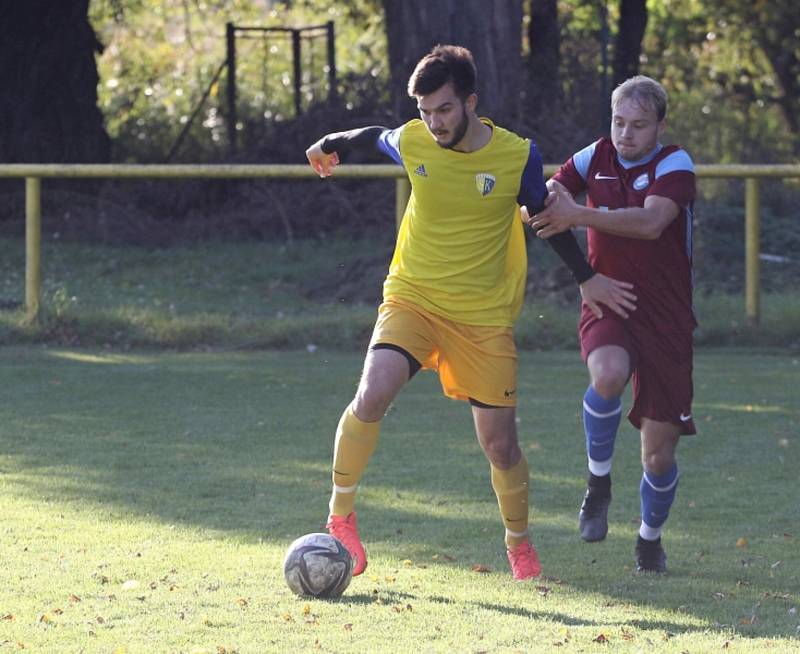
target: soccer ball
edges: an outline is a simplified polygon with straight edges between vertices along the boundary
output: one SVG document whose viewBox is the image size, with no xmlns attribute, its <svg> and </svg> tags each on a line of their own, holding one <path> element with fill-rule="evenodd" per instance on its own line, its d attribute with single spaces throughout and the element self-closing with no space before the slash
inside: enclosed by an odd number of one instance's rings
<svg viewBox="0 0 800 654">
<path fill-rule="evenodd" d="M 323 598 L 340 596 L 348 586 L 352 578 L 353 562 L 350 554 L 340 541 L 327 533 L 311 533 L 296 539 L 289 547 L 284 558 L 284 574 L 288 587 L 297 595 Z"/>
</svg>

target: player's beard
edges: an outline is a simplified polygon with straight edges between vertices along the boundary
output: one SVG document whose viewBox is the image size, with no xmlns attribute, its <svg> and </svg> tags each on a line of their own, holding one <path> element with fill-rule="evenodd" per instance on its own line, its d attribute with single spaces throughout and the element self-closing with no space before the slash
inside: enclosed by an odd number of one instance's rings
<svg viewBox="0 0 800 654">
<path fill-rule="evenodd" d="M 469 125 L 469 116 L 462 103 L 462 118 L 456 126 L 453 134 L 453 138 L 446 142 L 436 141 L 439 146 L 445 149 L 453 149 L 464 137 Z"/>
</svg>

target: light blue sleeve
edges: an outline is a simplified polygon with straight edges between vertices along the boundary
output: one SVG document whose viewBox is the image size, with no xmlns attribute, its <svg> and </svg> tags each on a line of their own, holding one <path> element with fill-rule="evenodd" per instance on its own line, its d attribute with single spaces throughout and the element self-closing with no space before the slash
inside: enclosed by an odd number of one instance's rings
<svg viewBox="0 0 800 654">
<path fill-rule="evenodd" d="M 587 180 L 589 167 L 597 145 L 599 141 L 595 141 L 595 142 L 572 155 L 573 165 L 585 182 Z"/>
<path fill-rule="evenodd" d="M 657 164 L 655 178 L 657 179 L 669 173 L 679 171 L 689 172 L 694 173 L 694 166 L 690 157 L 686 151 L 682 150 L 677 150 L 663 159 Z"/>
</svg>

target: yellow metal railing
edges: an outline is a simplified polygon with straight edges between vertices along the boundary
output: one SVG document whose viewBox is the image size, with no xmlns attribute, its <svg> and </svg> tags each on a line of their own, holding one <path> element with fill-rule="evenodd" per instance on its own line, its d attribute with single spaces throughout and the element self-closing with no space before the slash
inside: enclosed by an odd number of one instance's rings
<svg viewBox="0 0 800 654">
<path fill-rule="evenodd" d="M 272 164 L 258 165 L 237 164 L 201 165 L 74 164 L 1 164 L 0 178 L 24 178 L 26 198 L 26 268 L 25 307 L 28 318 L 34 321 L 38 316 L 41 294 L 41 178 L 126 178 L 175 179 L 198 178 L 233 179 L 260 178 L 313 178 L 317 174 L 305 164 L 289 165 Z M 759 246 L 760 224 L 759 199 L 759 180 L 765 178 L 800 178 L 800 164 L 708 164 L 695 166 L 698 178 L 745 178 L 746 316 L 752 326 L 758 325 L 760 318 L 760 273 Z M 394 165 L 346 165 L 336 170 L 336 178 L 394 178 L 396 182 L 396 223 L 398 227 L 410 193 L 410 185 L 403 169 Z M 557 169 L 557 165 L 545 165 L 545 175 L 550 177 Z"/>
</svg>

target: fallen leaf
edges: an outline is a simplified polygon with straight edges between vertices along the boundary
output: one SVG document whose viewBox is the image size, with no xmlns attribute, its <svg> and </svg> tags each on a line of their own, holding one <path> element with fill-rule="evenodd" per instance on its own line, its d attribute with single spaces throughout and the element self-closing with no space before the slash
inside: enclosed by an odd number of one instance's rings
<svg viewBox="0 0 800 654">
<path fill-rule="evenodd" d="M 76 595 L 72 594 L 68 597 L 69 602 L 74 603 L 78 603 L 82 601 L 81 598 Z"/>
<path fill-rule="evenodd" d="M 743 537 L 741 537 L 736 540 L 735 546 L 738 548 L 743 548 L 747 547 L 748 543 L 747 539 Z"/>
<path fill-rule="evenodd" d="M 241 598 L 237 598 L 236 603 L 239 606 L 243 608 L 247 606 L 248 606 L 248 602 L 245 598 L 239 597 Z"/>
<path fill-rule="evenodd" d="M 0 616 L 0 620 L 4 621 L 8 621 L 10 622 L 15 621 L 16 617 L 12 614 L 6 614 L 1 617 Z"/>
<path fill-rule="evenodd" d="M 491 570 L 488 566 L 481 564 L 475 564 L 470 568 L 474 572 L 483 573 L 487 573 L 491 572 Z"/>
<path fill-rule="evenodd" d="M 38 622 L 46 624 L 50 624 L 54 621 L 53 620 L 51 616 L 45 613 L 40 616 Z"/>
<path fill-rule="evenodd" d="M 600 644 L 605 644 L 609 642 L 609 639 L 602 633 L 600 633 L 597 637 L 593 639 L 593 642 L 602 643 Z"/>
<path fill-rule="evenodd" d="M 347 631 L 352 631 L 353 626 L 352 623 L 347 623 L 343 625 L 344 630 Z"/>
</svg>

